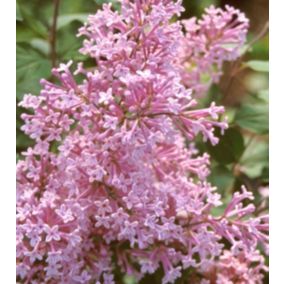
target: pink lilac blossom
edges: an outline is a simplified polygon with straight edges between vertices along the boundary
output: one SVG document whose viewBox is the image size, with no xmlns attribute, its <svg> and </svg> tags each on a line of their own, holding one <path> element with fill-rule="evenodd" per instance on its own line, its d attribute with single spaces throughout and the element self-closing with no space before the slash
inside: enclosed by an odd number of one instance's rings
<svg viewBox="0 0 284 284">
<path fill-rule="evenodd" d="M 249 22 L 245 15 L 238 10 L 226 5 L 225 9 L 217 8 L 211 6 L 205 10 L 205 12 L 201 19 L 192 18 L 187 20 L 183 20 L 183 24 L 186 31 L 180 50 L 180 54 L 178 58 L 178 62 L 181 66 L 181 74 L 183 83 L 188 87 L 192 88 L 195 94 L 200 95 L 205 94 L 209 87 L 214 82 L 218 82 L 222 73 L 222 65 L 224 61 L 231 61 L 240 56 L 241 50 L 245 43 Z"/>
<path fill-rule="evenodd" d="M 202 271 L 199 271 L 204 278 L 199 282 L 200 284 L 204 283 L 229 284 L 263 284 L 263 272 L 267 272 L 267 268 L 264 262 L 264 257 L 257 251 L 251 253 L 243 252 L 235 256 L 231 251 L 225 250 L 216 263 L 208 267 Z"/>
<path fill-rule="evenodd" d="M 223 242 L 226 238 L 238 260 L 242 262 L 240 254 L 253 255 L 260 243 L 267 249 L 267 216 L 250 217 L 255 207 L 246 203 L 254 197 L 244 187 L 240 193 L 235 193 L 223 215 L 216 217 L 211 214 L 212 209 L 222 204 L 215 187 L 206 181 L 210 168 L 209 155 L 198 155 L 193 142 L 199 133 L 213 144 L 219 143 L 214 134 L 214 128 L 227 129 L 227 123 L 218 119 L 225 109 L 212 103 L 208 108 L 199 108 L 197 100 L 192 97 L 192 90 L 184 85 L 180 65 L 176 64 L 180 49 L 187 37 L 182 31 L 182 22 L 170 20 L 183 11 L 181 1 L 163 0 L 120 0 L 121 12 L 113 10 L 111 4 L 104 4 L 102 10 L 90 16 L 87 24 L 79 30 L 79 35 L 86 37 L 80 51 L 94 59 L 94 70 L 85 70 L 81 62 L 76 70 L 71 72 L 73 61 L 51 70 L 58 80 L 58 84 L 42 80 L 42 90 L 39 96 L 26 95 L 20 105 L 33 110 L 33 114 L 23 114 L 25 123 L 21 130 L 35 140 L 35 145 L 23 153 L 24 159 L 17 163 L 17 271 L 18 283 L 101 283 L 108 284 L 116 282 L 114 273 L 116 269 L 140 279 L 147 273 L 153 273 L 161 266 L 165 272 L 161 283 L 172 283 L 181 276 L 184 269 L 193 268 L 200 271 L 207 267 L 226 263 Z M 225 14 L 234 10 L 227 8 L 220 20 L 215 22 L 217 30 L 225 25 L 227 33 L 235 33 L 235 25 L 227 26 Z M 228 52 L 218 52 L 221 61 L 229 57 Z M 85 79 L 78 83 L 77 74 L 84 75 Z M 192 143 L 187 147 L 186 140 Z M 245 34 L 246 26 L 241 31 Z"/>
</svg>

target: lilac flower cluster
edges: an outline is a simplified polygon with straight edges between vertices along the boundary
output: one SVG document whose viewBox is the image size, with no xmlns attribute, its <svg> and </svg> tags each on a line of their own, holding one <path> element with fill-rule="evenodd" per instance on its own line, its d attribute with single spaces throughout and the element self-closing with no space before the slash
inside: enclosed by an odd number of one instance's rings
<svg viewBox="0 0 284 284">
<path fill-rule="evenodd" d="M 244 252 L 237 255 L 233 255 L 230 251 L 225 250 L 223 254 L 220 258 L 215 264 L 208 267 L 204 271 L 200 271 L 204 277 L 201 281 L 202 284 L 211 283 L 221 284 L 228 283 L 241 284 L 245 283 L 250 284 L 263 284 L 263 272 L 268 271 L 264 263 L 264 257 L 257 252 L 248 254 Z"/>
<path fill-rule="evenodd" d="M 204 274 L 203 283 L 208 283 L 208 267 L 217 267 L 219 283 L 232 283 L 228 270 L 248 276 L 253 272 L 255 279 L 261 279 L 260 273 L 265 267 L 262 260 L 253 257 L 258 254 L 257 247 L 260 243 L 267 250 L 268 216 L 250 217 L 255 207 L 246 201 L 254 198 L 244 187 L 240 193 L 236 193 L 221 216 L 212 216 L 212 209 L 222 204 L 215 187 L 206 181 L 210 166 L 208 154 L 199 155 L 193 143 L 199 133 L 213 144 L 219 143 L 214 134 L 214 128 L 227 129 L 227 123 L 218 119 L 225 109 L 212 103 L 208 108 L 200 108 L 193 92 L 206 86 L 198 79 L 191 81 L 186 77 L 211 69 L 214 63 L 220 68 L 222 61 L 234 59 L 244 40 L 248 22 L 240 12 L 228 7 L 224 10 L 210 8 L 198 26 L 193 19 L 185 22 L 186 34 L 182 32 L 182 22 L 171 20 L 183 11 L 181 1 L 163 0 L 120 0 L 121 7 L 120 12 L 113 10 L 111 4 L 106 4 L 94 15 L 89 16 L 88 23 L 80 29 L 79 35 L 86 37 L 80 51 L 94 59 L 94 69 L 86 69 L 81 63 L 74 69 L 72 61 L 52 70 L 58 82 L 41 81 L 43 88 L 39 96 L 26 95 L 20 105 L 33 110 L 33 114 L 23 114 L 25 124 L 21 129 L 35 141 L 35 145 L 22 154 L 26 157 L 17 163 L 17 271 L 18 283 L 44 283 L 57 284 L 98 283 L 111 284 L 116 282 L 114 272 L 118 269 L 124 273 L 135 276 L 138 280 L 162 267 L 164 272 L 162 283 L 174 283 L 182 274 L 183 270 L 191 268 Z M 181 50 L 192 46 L 194 57 L 185 59 Z M 211 41 L 210 47 L 205 56 L 195 51 L 202 45 L 208 47 Z M 257 269 L 249 270 L 253 259 L 260 263 Z M 230 244 L 230 253 L 225 250 L 224 243 L 225 238 Z M 193 72 L 188 70 L 189 61 L 197 67 Z M 232 42 L 236 44 L 233 49 L 223 45 Z M 237 269 L 234 264 L 239 262 L 242 268 Z"/>
<path fill-rule="evenodd" d="M 186 32 L 178 59 L 182 67 L 181 71 L 183 83 L 197 94 L 204 94 L 208 89 L 212 82 L 218 82 L 222 73 L 222 65 L 224 61 L 231 61 L 239 57 L 245 42 L 249 21 L 242 12 L 226 5 L 224 10 L 211 6 L 206 9 L 202 19 L 198 20 L 194 17 L 188 20 L 184 20 L 183 23 Z"/>
</svg>

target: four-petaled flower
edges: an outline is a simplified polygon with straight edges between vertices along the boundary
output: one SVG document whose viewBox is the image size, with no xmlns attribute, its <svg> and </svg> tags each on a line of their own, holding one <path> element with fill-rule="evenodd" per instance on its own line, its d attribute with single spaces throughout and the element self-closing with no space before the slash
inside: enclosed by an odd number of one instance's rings
<svg viewBox="0 0 284 284">
<path fill-rule="evenodd" d="M 53 226 L 51 227 L 48 225 L 47 224 L 45 228 L 46 236 L 46 242 L 51 242 L 52 240 L 57 241 L 59 241 L 61 239 L 61 235 L 60 234 L 58 225 Z"/>
</svg>

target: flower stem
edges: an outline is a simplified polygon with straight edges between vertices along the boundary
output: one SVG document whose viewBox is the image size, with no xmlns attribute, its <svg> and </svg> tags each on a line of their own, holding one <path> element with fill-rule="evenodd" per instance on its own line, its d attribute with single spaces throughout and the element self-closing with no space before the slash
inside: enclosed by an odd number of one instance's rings
<svg viewBox="0 0 284 284">
<path fill-rule="evenodd" d="M 56 45 L 56 37 L 57 21 L 59 10 L 59 8 L 60 0 L 54 0 L 54 8 L 52 24 L 50 32 L 50 48 L 51 52 L 50 53 L 52 65 L 54 68 L 56 65 L 57 58 Z"/>
</svg>

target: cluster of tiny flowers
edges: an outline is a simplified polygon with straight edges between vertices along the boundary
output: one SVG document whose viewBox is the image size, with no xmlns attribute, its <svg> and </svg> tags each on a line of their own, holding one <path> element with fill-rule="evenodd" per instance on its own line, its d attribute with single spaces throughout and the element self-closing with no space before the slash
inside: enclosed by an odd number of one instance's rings
<svg viewBox="0 0 284 284">
<path fill-rule="evenodd" d="M 223 254 L 215 264 L 208 267 L 204 270 L 200 271 L 204 278 L 198 283 L 205 284 L 215 283 L 218 284 L 263 284 L 263 275 L 262 273 L 267 271 L 267 268 L 264 263 L 264 257 L 257 252 L 252 253 L 248 254 L 244 252 L 237 255 L 233 255 L 230 251 L 225 250 Z"/>
<path fill-rule="evenodd" d="M 194 17 L 182 22 L 186 31 L 185 37 L 183 41 L 178 59 L 181 66 L 181 74 L 184 85 L 191 88 L 197 95 L 201 95 L 205 93 L 213 82 L 218 82 L 222 73 L 222 65 L 224 61 L 231 61 L 236 59 L 240 54 L 245 43 L 249 22 L 245 15 L 238 10 L 226 5 L 224 10 L 211 6 L 206 9 L 202 19 L 198 20 Z"/>
<path fill-rule="evenodd" d="M 254 196 L 243 187 L 241 193 L 236 193 L 221 216 L 212 216 L 212 209 L 222 204 L 215 187 L 206 181 L 210 167 L 208 154 L 199 155 L 193 143 L 198 135 L 216 145 L 219 139 L 214 135 L 214 128 L 227 129 L 227 123 L 218 119 L 225 109 L 212 103 L 208 108 L 200 108 L 192 90 L 196 85 L 186 87 L 182 61 L 179 57 L 184 43 L 197 44 L 198 39 L 190 40 L 190 26 L 186 24 L 188 32 L 184 35 L 182 22 L 171 20 L 183 11 L 180 1 L 164 0 L 120 0 L 120 11 L 115 11 L 110 4 L 106 4 L 94 15 L 89 16 L 88 23 L 80 29 L 79 35 L 86 37 L 80 51 L 94 60 L 94 68 L 85 68 L 80 62 L 76 67 L 71 61 L 52 70 L 56 79 L 53 83 L 42 79 L 42 90 L 39 96 L 25 95 L 20 105 L 33 111 L 22 116 L 25 123 L 21 129 L 35 141 L 35 145 L 23 153 L 24 159 L 17 163 L 17 283 L 37 284 L 41 283 L 58 284 L 116 283 L 115 270 L 133 276 L 138 280 L 148 273 L 152 274 L 160 267 L 164 270 L 163 284 L 175 282 L 185 269 L 194 269 L 205 275 L 203 281 L 208 281 L 206 267 L 217 267 L 219 283 L 232 283 L 230 271 L 248 278 L 252 273 L 256 279 L 261 279 L 260 273 L 265 267 L 263 262 L 253 256 L 257 254 L 257 247 L 260 243 L 267 250 L 268 221 L 266 216 L 251 217 L 255 207 L 248 202 Z M 210 8 L 200 23 L 199 39 L 211 37 L 211 33 L 204 31 L 210 21 L 209 31 L 221 31 L 221 38 L 210 52 L 210 64 L 234 58 L 236 50 L 223 47 L 223 43 L 231 41 L 242 43 L 247 25 L 229 19 L 236 14 L 239 20 L 248 23 L 239 12 L 230 8 L 223 11 Z M 193 57 L 202 65 L 204 59 L 200 54 Z M 250 269 L 251 262 L 255 259 L 260 266 Z M 230 252 L 225 252 L 224 239 L 230 246 Z"/>
</svg>

